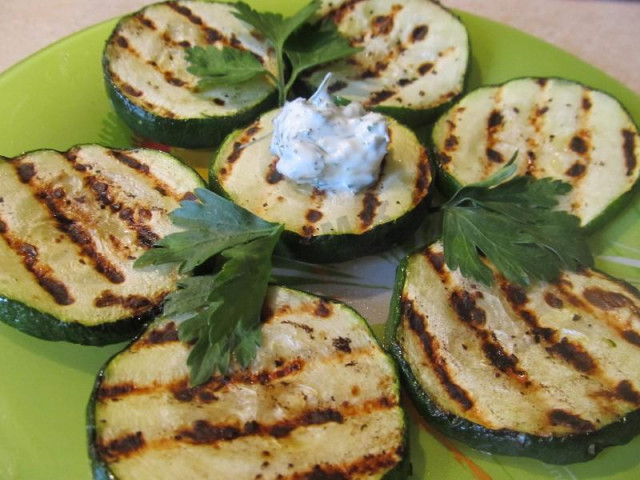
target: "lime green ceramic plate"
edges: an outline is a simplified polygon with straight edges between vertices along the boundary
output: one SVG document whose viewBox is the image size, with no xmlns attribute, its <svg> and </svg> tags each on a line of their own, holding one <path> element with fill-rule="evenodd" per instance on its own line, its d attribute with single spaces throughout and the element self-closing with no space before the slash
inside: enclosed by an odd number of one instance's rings
<svg viewBox="0 0 640 480">
<path fill-rule="evenodd" d="M 95 376 L 103 362 L 123 345 L 97 348 L 41 341 L 0 324 L 0 480 L 86 480 L 91 478 L 85 440 L 85 408 Z M 112 20 L 76 34 L 52 46 L 10 69 L 0 77 L 0 155 L 13 156 L 32 149 L 49 148 L 64 150 L 77 143 L 97 142 L 111 146 L 132 146 L 131 135 L 110 109 L 103 87 L 100 62 L 102 45 L 114 24 Z M 593 462 L 567 467 L 550 466 L 533 460 L 492 456 L 475 451 L 431 433 L 425 424 L 414 417 L 411 427 L 411 443 L 414 478 L 441 480 L 487 479 L 640 479 L 640 437 L 629 445 L 607 449 Z M 551 46 L 510 28 L 467 14 L 460 14 L 471 34 L 473 57 L 470 87 L 527 75 L 568 77 L 613 94 L 627 107 L 636 120 L 640 120 L 640 98 L 598 70 Z M 637 194 L 632 204 L 592 240 L 600 268 L 624 278 L 638 286 L 640 282 L 640 199 Z M 346 268 L 357 277 L 387 288 L 369 288 L 322 285 L 318 288 L 348 301 L 376 324 L 385 321 L 395 262 L 394 256 L 387 255 L 350 264 Z M 297 2 L 281 0 L 277 2 L 251 2 L 259 7 L 291 12 Z"/>
</svg>

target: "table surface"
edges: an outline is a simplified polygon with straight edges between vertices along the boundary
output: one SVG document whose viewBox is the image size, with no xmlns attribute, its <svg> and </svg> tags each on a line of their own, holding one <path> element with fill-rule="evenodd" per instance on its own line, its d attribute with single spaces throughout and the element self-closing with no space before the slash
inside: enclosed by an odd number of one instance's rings
<svg viewBox="0 0 640 480">
<path fill-rule="evenodd" d="M 471 0 L 442 0 L 443 5 L 460 9 L 510 25 L 560 47 L 589 62 L 623 83 L 635 92 L 640 94 L 640 56 L 637 52 L 640 23 L 640 0 L 493 0 L 489 1 Z M 0 72 L 49 44 L 59 39 L 98 22 L 134 11 L 151 2 L 147 0 L 1 0 L 3 13 L 0 17 L 0 31 L 3 35 L 0 50 Z M 307 0 L 300 0 L 300 5 L 304 4 Z"/>
</svg>

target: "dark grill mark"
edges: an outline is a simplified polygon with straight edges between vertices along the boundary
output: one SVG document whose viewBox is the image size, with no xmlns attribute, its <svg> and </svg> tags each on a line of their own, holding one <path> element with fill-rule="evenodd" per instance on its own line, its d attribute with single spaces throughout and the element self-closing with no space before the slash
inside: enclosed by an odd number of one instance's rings
<svg viewBox="0 0 640 480">
<path fill-rule="evenodd" d="M 237 141 L 233 144 L 232 152 L 227 159 L 227 163 L 231 164 L 235 163 L 242 153 L 243 145 L 241 142 Z"/>
<path fill-rule="evenodd" d="M 441 277 L 445 271 L 445 258 L 443 253 L 439 252 L 436 253 L 429 249 L 426 250 L 426 255 L 429 261 L 435 270 L 439 273 Z"/>
<path fill-rule="evenodd" d="M 109 154 L 113 156 L 116 160 L 125 165 L 143 174 L 149 174 L 150 170 L 148 165 L 142 163 L 138 160 L 132 156 L 125 153 L 121 151 L 115 150 L 109 150 Z"/>
<path fill-rule="evenodd" d="M 219 106 L 224 106 L 226 103 L 223 99 L 219 98 L 215 98 L 211 101 L 215 104 Z"/>
<path fill-rule="evenodd" d="M 455 150 L 459 143 L 459 141 L 458 137 L 452 134 L 445 139 L 444 144 L 444 149 L 448 151 Z"/>
<path fill-rule="evenodd" d="M 309 209 L 311 210 L 308 210 L 305 217 L 307 221 L 312 222 L 310 223 L 315 223 L 322 219 L 324 214 L 320 211 L 313 209 Z"/>
<path fill-rule="evenodd" d="M 547 84 L 548 83 L 548 79 L 544 78 L 538 78 L 536 81 L 536 82 L 539 86 L 544 88 Z"/>
<path fill-rule="evenodd" d="M 369 191 L 365 193 L 363 201 L 363 206 L 362 210 L 358 213 L 358 217 L 361 221 L 361 229 L 364 230 L 371 226 L 375 218 L 377 209 L 381 204 L 381 203 L 377 196 L 374 192 Z"/>
<path fill-rule="evenodd" d="M 66 285 L 54 276 L 52 270 L 49 266 L 40 264 L 38 260 L 38 252 L 36 247 L 28 243 L 22 241 L 9 234 L 9 230 L 6 223 L 0 219 L 0 233 L 9 247 L 12 250 L 22 257 L 23 266 L 35 277 L 37 282 L 54 300 L 58 305 L 69 305 L 75 302 Z"/>
<path fill-rule="evenodd" d="M 293 420 L 286 420 L 270 425 L 264 425 L 255 421 L 247 422 L 243 428 L 230 425 L 213 425 L 205 420 L 197 420 L 190 429 L 183 429 L 179 430 L 175 440 L 201 445 L 209 445 L 218 443 L 222 441 L 231 441 L 243 436 L 254 435 L 270 436 L 276 438 L 282 438 L 287 436 L 296 428 L 314 425 L 320 425 L 328 423 L 341 423 L 345 420 L 339 411 L 332 409 L 320 409 L 305 412 Z"/>
<path fill-rule="evenodd" d="M 143 92 L 134 88 L 134 87 L 127 83 L 123 83 L 120 87 L 122 90 L 130 96 L 135 97 L 141 97 L 143 94 Z"/>
<path fill-rule="evenodd" d="M 312 470 L 305 472 L 297 472 L 290 476 L 279 478 L 277 480 L 347 480 L 355 478 L 367 478 L 375 476 L 376 473 L 381 473 L 389 470 L 395 466 L 404 455 L 402 448 L 395 451 L 388 451 L 373 455 L 369 454 L 350 463 L 344 463 L 340 465 L 333 465 L 327 464 L 315 465 Z"/>
<path fill-rule="evenodd" d="M 388 62 L 377 61 L 373 67 L 366 70 L 358 76 L 361 79 L 376 78 L 380 76 L 382 72 L 384 72 L 388 67 Z"/>
<path fill-rule="evenodd" d="M 186 82 L 179 78 L 175 77 L 173 73 L 171 72 L 168 71 L 164 72 L 164 77 L 165 81 L 171 85 L 179 87 L 186 85 Z M 190 45 L 185 45 L 188 46 Z"/>
<path fill-rule="evenodd" d="M 267 175 L 266 180 L 268 184 L 272 185 L 276 184 L 284 179 L 284 176 L 278 171 L 276 166 L 278 159 L 274 158 L 269 166 Z"/>
<path fill-rule="evenodd" d="M 629 403 L 636 405 L 640 405 L 640 394 L 633 387 L 631 383 L 627 380 L 623 380 L 617 385 L 616 390 L 616 396 L 621 399 Z"/>
<path fill-rule="evenodd" d="M 428 191 L 431 180 L 431 171 L 429 167 L 426 151 L 421 152 L 421 160 L 418 166 L 418 175 L 417 173 L 413 197 L 413 202 L 415 206 L 424 198 Z"/>
<path fill-rule="evenodd" d="M 433 69 L 434 65 L 434 64 L 430 62 L 428 62 L 421 64 L 418 68 L 418 73 L 422 76 L 423 76 Z"/>
<path fill-rule="evenodd" d="M 571 150 L 581 155 L 587 153 L 588 149 L 588 145 L 584 138 L 578 136 L 574 136 L 571 140 L 569 146 Z"/>
<path fill-rule="evenodd" d="M 401 305 L 403 317 L 407 322 L 409 327 L 419 339 L 423 351 L 433 367 L 434 372 L 450 397 L 459 404 L 465 412 L 473 407 L 473 402 L 465 390 L 461 387 L 453 382 L 447 369 L 445 361 L 437 352 L 438 346 L 434 337 L 426 330 L 425 319 L 413 306 L 413 302 L 403 298 Z"/>
<path fill-rule="evenodd" d="M 547 304 L 553 308 L 560 309 L 564 308 L 564 302 L 560 298 L 549 292 L 548 292 L 544 294 L 544 299 Z"/>
<path fill-rule="evenodd" d="M 136 313 L 140 313 L 155 305 L 159 304 L 164 296 L 154 301 L 146 297 L 139 295 L 131 295 L 123 296 L 115 294 L 109 290 L 104 290 L 94 301 L 94 305 L 98 308 L 106 308 L 116 306 L 121 306 Z"/>
<path fill-rule="evenodd" d="M 314 309 L 314 315 L 324 318 L 327 318 L 331 316 L 333 311 L 333 306 L 328 300 L 324 299 L 320 299 L 317 303 Z"/>
<path fill-rule="evenodd" d="M 367 102 L 369 106 L 374 106 L 379 104 L 383 102 L 394 95 L 395 93 L 389 90 L 381 90 L 372 93 L 368 102 Z"/>
<path fill-rule="evenodd" d="M 636 143 L 636 133 L 630 130 L 624 129 L 626 130 L 622 130 L 623 142 L 623 153 L 625 158 L 625 162 L 627 169 L 626 174 L 628 176 L 632 175 L 636 167 L 637 161 L 635 154 Z"/>
<path fill-rule="evenodd" d="M 452 307 L 458 316 L 463 322 L 475 327 L 483 326 L 486 322 L 486 314 L 484 310 L 477 306 L 474 296 L 466 291 L 463 290 L 459 291 L 454 291 L 450 297 Z"/>
<path fill-rule="evenodd" d="M 380 15 L 373 18 L 371 22 L 371 31 L 373 37 L 380 35 L 388 35 L 392 31 L 394 24 L 394 18 L 392 14 L 387 15 Z"/>
<path fill-rule="evenodd" d="M 127 49 L 129 46 L 128 40 L 124 37 L 120 35 L 117 35 L 115 40 L 117 45 L 122 48 Z"/>
<path fill-rule="evenodd" d="M 526 291 L 521 287 L 517 285 L 509 283 L 504 283 L 503 290 L 512 306 L 522 306 L 529 302 L 528 296 L 526 295 Z"/>
<path fill-rule="evenodd" d="M 402 78 L 397 82 L 399 86 L 404 87 L 414 82 L 415 82 L 416 79 L 404 78 Z"/>
<path fill-rule="evenodd" d="M 36 169 L 34 163 L 20 163 L 17 169 L 17 173 L 19 178 L 22 183 L 28 183 L 36 174 Z"/>
<path fill-rule="evenodd" d="M 157 30 L 157 28 L 155 24 L 149 18 L 145 17 L 141 12 L 136 15 L 136 19 L 143 25 L 148 28 L 152 30 Z"/>
<path fill-rule="evenodd" d="M 491 148 L 487 148 L 486 151 L 486 155 L 488 159 L 492 162 L 497 163 L 504 163 L 504 158 L 501 153 Z"/>
<path fill-rule="evenodd" d="M 346 82 L 342 81 L 336 81 L 331 84 L 328 88 L 328 92 L 332 94 L 345 88 L 348 86 Z"/>
<path fill-rule="evenodd" d="M 198 25 L 202 25 L 203 23 L 202 19 L 198 16 L 193 13 L 189 8 L 176 2 L 169 2 L 166 4 L 176 12 L 184 16 L 192 23 Z"/>
<path fill-rule="evenodd" d="M 582 109 L 586 111 L 590 110 L 592 106 L 592 102 L 590 100 L 587 96 L 582 97 L 582 101 L 581 105 Z"/>
<path fill-rule="evenodd" d="M 210 27 L 206 27 L 204 31 L 206 42 L 209 44 L 213 44 L 220 41 L 224 40 L 224 37 L 221 32 L 215 29 Z"/>
<path fill-rule="evenodd" d="M 603 311 L 607 311 L 619 309 L 625 307 L 633 308 L 633 302 L 626 296 L 618 292 L 608 291 L 598 287 L 591 287 L 584 289 L 583 294 L 585 298 L 589 303 Z"/>
<path fill-rule="evenodd" d="M 334 339 L 333 338 L 332 344 L 336 349 L 342 352 L 346 353 L 350 353 L 352 352 L 351 345 L 352 340 L 350 338 L 338 337 Z"/>
<path fill-rule="evenodd" d="M 490 115 L 487 122 L 487 126 L 489 130 L 495 129 L 495 128 L 503 125 L 504 119 L 502 113 L 496 110 L 493 110 Z"/>
<path fill-rule="evenodd" d="M 97 393 L 98 400 L 103 401 L 111 399 L 115 399 L 133 392 L 136 388 L 134 384 L 129 382 L 112 385 L 101 385 Z"/>
<path fill-rule="evenodd" d="M 303 331 L 309 335 L 312 339 L 316 337 L 313 336 L 314 330 L 311 326 L 301 323 L 287 320 L 280 322 L 283 324 L 287 324 L 299 329 Z"/>
<path fill-rule="evenodd" d="M 566 175 L 572 177 L 580 177 L 584 174 L 586 170 L 586 166 L 578 162 L 575 162 L 565 173 Z"/>
<path fill-rule="evenodd" d="M 623 338 L 630 343 L 640 347 L 640 334 L 632 330 L 623 330 L 622 333 Z"/>
<path fill-rule="evenodd" d="M 115 462 L 123 458 L 129 457 L 134 453 L 144 448 L 146 443 L 142 432 L 138 432 L 113 440 L 105 445 L 101 443 L 98 447 L 99 453 L 103 460 L 110 462 Z"/>
<path fill-rule="evenodd" d="M 578 433 L 586 433 L 595 429 L 594 425 L 590 421 L 583 419 L 577 415 L 565 411 L 560 409 L 553 409 L 547 415 L 552 426 L 564 425 L 572 429 Z"/>
<path fill-rule="evenodd" d="M 428 25 L 420 25 L 416 27 L 412 30 L 411 37 L 411 42 L 415 42 L 423 40 L 426 36 L 429 30 Z"/>
<path fill-rule="evenodd" d="M 330 17 L 336 24 L 340 24 L 343 20 L 345 16 L 352 12 L 357 4 L 364 0 L 348 0 L 336 8 L 330 11 L 327 15 L 327 17 Z"/>
<path fill-rule="evenodd" d="M 550 353 L 556 355 L 568 362 L 575 368 L 581 372 L 586 373 L 593 373 L 596 368 L 595 362 L 588 353 L 579 345 L 571 342 L 564 336 L 560 342 L 545 349 Z"/>
<path fill-rule="evenodd" d="M 147 337 L 145 337 L 143 341 L 147 343 L 152 345 L 156 345 L 175 342 L 179 341 L 178 332 L 175 322 L 168 322 L 163 328 L 159 329 L 153 329 Z"/>
</svg>

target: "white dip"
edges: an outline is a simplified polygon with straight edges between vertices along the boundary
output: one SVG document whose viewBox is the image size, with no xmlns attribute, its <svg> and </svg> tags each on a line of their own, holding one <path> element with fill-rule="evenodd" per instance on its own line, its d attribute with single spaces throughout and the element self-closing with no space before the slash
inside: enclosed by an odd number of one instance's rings
<svg viewBox="0 0 640 480">
<path fill-rule="evenodd" d="M 353 102 L 343 107 L 336 106 L 327 90 L 327 85 L 330 75 L 327 75 L 318 89 L 309 100 L 300 98 L 287 102 L 273 122 L 274 130 L 270 148 L 270 152 L 278 157 L 276 168 L 281 174 L 300 184 L 309 184 L 322 189 L 337 191 L 348 191 L 356 192 L 374 183 L 378 178 L 382 160 L 386 154 L 389 136 L 385 118 L 380 114 L 371 112 L 367 113 L 360 103 Z"/>
</svg>

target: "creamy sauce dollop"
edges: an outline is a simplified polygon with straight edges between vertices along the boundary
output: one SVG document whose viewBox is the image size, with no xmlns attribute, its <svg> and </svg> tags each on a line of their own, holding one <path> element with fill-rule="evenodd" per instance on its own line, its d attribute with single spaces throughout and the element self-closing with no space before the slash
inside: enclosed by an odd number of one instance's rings
<svg viewBox="0 0 640 480">
<path fill-rule="evenodd" d="M 360 103 L 353 102 L 345 106 L 336 106 L 327 89 L 329 73 L 318 89 L 308 100 L 300 98 L 287 102 L 273 122 L 274 131 L 270 148 L 270 152 L 278 157 L 276 168 L 282 175 L 300 184 L 308 184 L 324 190 L 357 192 L 372 184 L 377 180 L 383 159 L 387 151 L 389 136 L 386 120 L 383 115 L 366 111 Z"/>
</svg>

